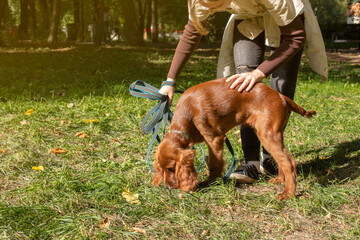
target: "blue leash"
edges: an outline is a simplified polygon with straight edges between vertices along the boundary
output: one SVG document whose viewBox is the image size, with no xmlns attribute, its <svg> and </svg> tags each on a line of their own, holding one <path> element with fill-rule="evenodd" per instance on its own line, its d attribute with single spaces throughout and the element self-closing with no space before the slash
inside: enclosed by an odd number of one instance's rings
<svg viewBox="0 0 360 240">
<path fill-rule="evenodd" d="M 158 89 L 143 81 L 137 80 L 130 85 L 129 90 L 131 95 L 138 97 L 147 98 L 152 100 L 156 100 L 159 102 L 149 110 L 143 119 L 141 125 L 141 131 L 146 134 L 153 132 L 153 135 L 148 148 L 147 153 L 147 163 L 151 171 L 154 172 L 150 164 L 149 158 L 151 150 L 156 139 L 159 144 L 161 140 L 158 134 L 162 125 L 163 126 L 162 133 L 162 137 L 164 137 L 165 128 L 167 123 L 170 123 L 174 113 L 171 112 L 168 97 L 169 96 L 158 93 L 159 89 Z M 226 138 L 225 142 L 229 150 L 233 157 L 233 161 L 230 167 L 223 177 L 223 181 L 227 180 L 235 168 L 235 156 L 234 151 L 228 138 Z M 199 143 L 203 156 L 202 162 L 197 171 L 198 173 L 202 167 L 205 160 L 205 156 L 204 151 L 201 145 Z M 168 85 L 175 87 L 175 82 L 171 81 L 164 81 L 161 86 Z M 184 91 L 175 91 L 178 93 L 182 93 Z"/>
</svg>

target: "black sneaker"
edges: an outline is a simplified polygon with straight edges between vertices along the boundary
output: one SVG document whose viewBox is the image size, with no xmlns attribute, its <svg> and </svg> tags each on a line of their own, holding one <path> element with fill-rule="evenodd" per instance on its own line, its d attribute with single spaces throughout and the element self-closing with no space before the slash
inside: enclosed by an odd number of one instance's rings
<svg viewBox="0 0 360 240">
<path fill-rule="evenodd" d="M 278 174 L 278 167 L 276 162 L 274 158 L 269 154 L 268 154 L 261 152 L 260 168 L 260 172 L 267 175 L 273 176 L 277 176 Z"/>
<path fill-rule="evenodd" d="M 229 178 L 236 179 L 237 182 L 240 183 L 252 183 L 259 179 L 259 173 L 255 165 L 243 163 L 231 174 Z"/>
</svg>

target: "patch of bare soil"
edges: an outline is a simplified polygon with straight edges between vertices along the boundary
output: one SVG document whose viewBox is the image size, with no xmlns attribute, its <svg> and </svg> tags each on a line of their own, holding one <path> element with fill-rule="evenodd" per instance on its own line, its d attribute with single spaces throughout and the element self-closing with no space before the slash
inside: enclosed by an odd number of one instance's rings
<svg viewBox="0 0 360 240">
<path fill-rule="evenodd" d="M 355 49 L 350 49 L 348 50 L 342 50 L 338 52 L 327 52 L 328 60 L 330 61 L 343 63 L 356 64 L 360 64 L 360 52 Z"/>
</svg>

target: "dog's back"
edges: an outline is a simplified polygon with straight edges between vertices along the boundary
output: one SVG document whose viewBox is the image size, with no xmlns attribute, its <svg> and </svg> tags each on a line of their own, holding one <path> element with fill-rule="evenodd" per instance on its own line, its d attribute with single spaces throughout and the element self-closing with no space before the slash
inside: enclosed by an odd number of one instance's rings
<svg viewBox="0 0 360 240">
<path fill-rule="evenodd" d="M 206 124 L 223 132 L 230 130 L 234 126 L 245 123 L 253 127 L 255 119 L 260 115 L 267 119 L 274 115 L 281 116 L 287 119 L 291 110 L 306 117 L 310 117 L 315 114 L 315 111 L 307 112 L 287 97 L 279 93 L 265 84 L 261 83 L 256 84 L 251 91 L 238 92 L 237 89 L 230 89 L 231 83 L 227 83 L 225 79 L 217 79 L 196 85 L 186 90 L 179 100 L 176 109 L 174 118 L 178 117 L 176 113 L 181 112 L 181 118 L 191 118 L 196 123 Z"/>
</svg>

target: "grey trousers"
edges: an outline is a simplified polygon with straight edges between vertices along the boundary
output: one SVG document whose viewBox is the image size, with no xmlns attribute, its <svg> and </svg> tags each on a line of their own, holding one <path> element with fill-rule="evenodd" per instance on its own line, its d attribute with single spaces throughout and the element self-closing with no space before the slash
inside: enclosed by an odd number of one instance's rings
<svg viewBox="0 0 360 240">
<path fill-rule="evenodd" d="M 251 71 L 255 69 L 264 61 L 265 45 L 265 36 L 264 32 L 253 40 L 251 40 L 242 35 L 235 26 L 234 36 L 234 43 L 233 52 L 236 69 L 236 73 L 241 73 Z M 294 97 L 297 79 L 298 69 L 301 61 L 302 49 L 287 62 L 274 71 L 270 76 L 270 87 L 292 99 Z M 244 153 L 245 161 L 259 161 L 260 142 L 257 137 L 256 134 L 252 128 L 247 126 L 240 127 L 242 143 L 242 148 Z M 267 153 L 265 149 L 263 147 L 263 152 Z M 235 22 L 236 26 L 240 22 Z M 272 53 L 275 49 L 274 47 L 271 51 Z"/>
</svg>

